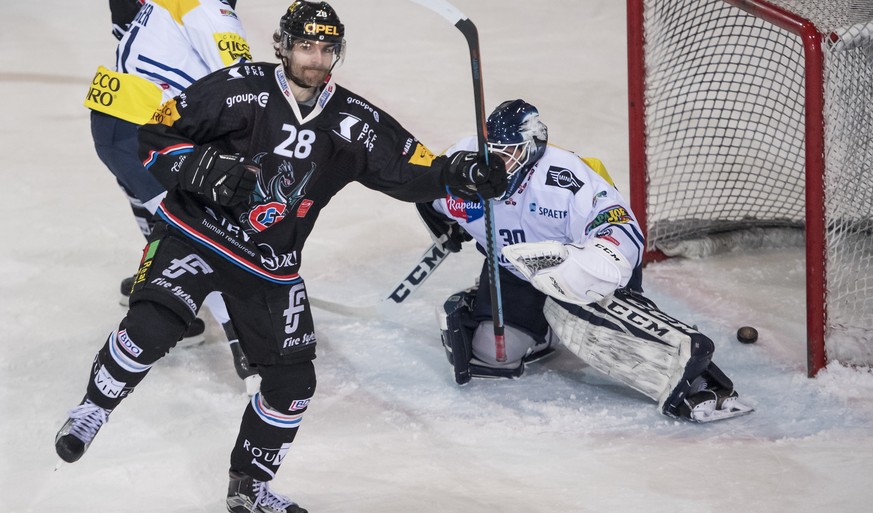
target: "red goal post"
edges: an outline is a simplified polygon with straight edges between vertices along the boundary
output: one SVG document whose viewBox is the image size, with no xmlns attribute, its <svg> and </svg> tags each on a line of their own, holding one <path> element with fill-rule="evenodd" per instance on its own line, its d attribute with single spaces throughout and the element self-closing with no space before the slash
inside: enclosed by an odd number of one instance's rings
<svg viewBox="0 0 873 513">
<path fill-rule="evenodd" d="M 646 261 L 731 247 L 739 241 L 780 244 L 793 240 L 805 243 L 806 267 L 807 365 L 810 378 L 834 359 L 847 364 L 873 364 L 873 3 L 809 0 L 627 0 L 631 203 L 647 238 Z"/>
</svg>

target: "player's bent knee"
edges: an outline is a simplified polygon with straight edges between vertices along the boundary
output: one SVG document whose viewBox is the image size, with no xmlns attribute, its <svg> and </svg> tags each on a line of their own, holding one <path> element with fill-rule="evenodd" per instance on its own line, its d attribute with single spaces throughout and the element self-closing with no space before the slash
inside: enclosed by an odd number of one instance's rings
<svg viewBox="0 0 873 513">
<path fill-rule="evenodd" d="M 301 414 L 309 400 L 313 397 L 316 387 L 316 373 L 312 361 L 304 361 L 288 365 L 279 365 L 259 366 L 258 369 L 262 379 L 260 389 L 261 396 L 274 410 L 282 412 L 294 411 Z"/>
<path fill-rule="evenodd" d="M 470 381 L 471 377 L 470 366 L 470 361 L 472 357 L 472 344 L 473 332 L 477 324 L 472 318 L 471 311 L 472 302 L 475 296 L 474 291 L 469 290 L 455 293 L 447 299 L 437 313 L 440 323 L 442 343 L 448 360 L 453 366 L 456 384 L 462 385 Z"/>
<path fill-rule="evenodd" d="M 163 305 L 149 301 L 140 301 L 132 304 L 127 315 L 121 322 L 119 326 L 119 332 L 125 331 L 128 338 L 141 349 L 149 349 L 152 354 L 156 355 L 155 360 L 170 350 L 182 337 L 189 321 L 184 320 L 171 310 Z"/>
</svg>

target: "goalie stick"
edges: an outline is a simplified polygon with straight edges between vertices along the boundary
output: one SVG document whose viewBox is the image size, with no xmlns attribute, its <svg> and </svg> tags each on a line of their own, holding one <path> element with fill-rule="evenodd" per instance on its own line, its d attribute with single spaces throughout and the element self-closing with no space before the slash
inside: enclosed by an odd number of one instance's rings
<svg viewBox="0 0 873 513">
<path fill-rule="evenodd" d="M 463 35 L 468 45 L 471 65 L 479 152 L 488 164 L 486 117 L 485 114 L 478 32 L 474 23 L 453 5 L 444 0 L 411 0 L 414 2 L 440 15 L 454 25 Z M 491 199 L 486 200 L 480 196 L 483 206 L 486 231 L 486 248 L 489 275 L 492 316 L 495 344 L 495 355 L 498 362 L 506 361 L 503 312 L 498 269 L 499 252 L 494 234 L 494 217 Z"/>
<path fill-rule="evenodd" d="M 431 276 L 438 266 L 439 266 L 451 252 L 434 243 L 425 251 L 413 267 L 391 290 L 387 295 L 374 305 L 362 306 L 352 306 L 325 300 L 314 297 L 309 297 L 309 301 L 312 306 L 335 313 L 370 318 L 383 317 L 390 309 L 406 300 L 412 293 L 416 291 L 427 278 Z"/>
</svg>

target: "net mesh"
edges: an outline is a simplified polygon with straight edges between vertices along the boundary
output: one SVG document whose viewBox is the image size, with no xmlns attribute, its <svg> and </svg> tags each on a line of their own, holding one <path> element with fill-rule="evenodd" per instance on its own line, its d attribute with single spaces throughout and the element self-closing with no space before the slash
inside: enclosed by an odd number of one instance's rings
<svg viewBox="0 0 873 513">
<path fill-rule="evenodd" d="M 545 254 L 541 255 L 519 258 L 520 262 L 528 269 L 531 274 L 533 274 L 541 270 L 556 266 L 560 264 L 565 260 L 565 256 L 554 254 Z"/>
<path fill-rule="evenodd" d="M 805 134 L 804 51 L 799 37 L 720 0 L 644 0 L 646 73 L 647 209 L 648 249 L 674 248 L 688 240 L 753 228 L 804 228 L 805 218 Z M 774 0 L 769 3 L 811 20 L 824 37 L 825 119 L 826 299 L 826 336 L 829 358 L 848 362 L 873 362 L 873 95 L 873 3 L 868 0 Z"/>
</svg>

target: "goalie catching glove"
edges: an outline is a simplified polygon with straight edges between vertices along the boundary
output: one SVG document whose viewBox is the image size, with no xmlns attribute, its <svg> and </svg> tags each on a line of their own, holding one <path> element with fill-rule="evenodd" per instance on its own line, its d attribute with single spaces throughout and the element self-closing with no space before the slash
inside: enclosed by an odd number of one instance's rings
<svg viewBox="0 0 873 513">
<path fill-rule="evenodd" d="M 244 158 L 237 155 L 221 154 L 218 149 L 211 146 L 203 146 L 192 154 L 188 156 L 183 164 L 179 174 L 180 186 L 184 190 L 202 195 L 214 202 L 226 207 L 235 205 L 248 200 L 255 188 L 259 167 L 252 165 L 244 164 Z"/>
<path fill-rule="evenodd" d="M 502 196 L 506 192 L 507 184 L 507 176 L 504 161 L 494 153 L 488 153 L 488 164 L 486 165 L 484 157 L 473 151 L 459 151 L 449 156 L 449 163 L 444 172 L 443 177 L 448 192 L 454 196 L 471 201 L 478 201 L 480 197 L 484 199 L 488 199 Z"/>
<path fill-rule="evenodd" d="M 502 254 L 538 290 L 560 301 L 582 305 L 597 301 L 611 294 L 617 289 L 626 286 L 634 269 L 625 256 L 621 254 L 616 245 L 604 239 L 595 238 L 580 244 L 562 244 L 556 241 L 548 241 L 510 245 L 502 249 Z"/>
</svg>

